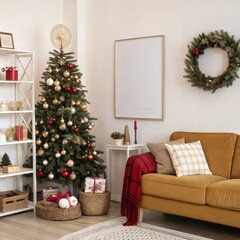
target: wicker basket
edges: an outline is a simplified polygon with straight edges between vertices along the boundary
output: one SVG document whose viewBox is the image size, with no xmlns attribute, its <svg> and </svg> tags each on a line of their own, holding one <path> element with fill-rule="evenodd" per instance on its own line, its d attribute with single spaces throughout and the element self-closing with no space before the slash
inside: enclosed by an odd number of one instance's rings
<svg viewBox="0 0 240 240">
<path fill-rule="evenodd" d="M 103 215 L 108 213 L 110 205 L 110 192 L 108 191 L 104 193 L 87 193 L 80 191 L 79 196 L 79 201 L 81 205 L 82 213 L 84 215 Z"/>
<path fill-rule="evenodd" d="M 36 205 L 36 216 L 40 218 L 49 220 L 58 221 L 62 221 L 76 219 L 80 217 L 81 215 L 81 210 L 79 202 L 78 205 L 74 207 L 69 207 L 71 208 L 65 209 L 59 208 L 57 204 L 55 203 L 43 201 L 39 201 Z"/>
</svg>

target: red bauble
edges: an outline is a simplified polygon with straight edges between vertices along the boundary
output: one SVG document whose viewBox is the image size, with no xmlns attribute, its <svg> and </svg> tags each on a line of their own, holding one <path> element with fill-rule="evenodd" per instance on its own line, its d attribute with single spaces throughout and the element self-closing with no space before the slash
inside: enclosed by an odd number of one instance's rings
<svg viewBox="0 0 240 240">
<path fill-rule="evenodd" d="M 47 120 L 48 124 L 52 124 L 53 123 L 53 119 L 49 119 Z"/>
<path fill-rule="evenodd" d="M 72 88 L 72 92 L 75 93 L 77 93 L 77 89 L 76 88 Z"/>
<path fill-rule="evenodd" d="M 66 91 L 70 91 L 71 89 L 71 87 L 70 86 L 66 86 L 65 90 L 66 88 Z"/>
<path fill-rule="evenodd" d="M 43 171 L 41 169 L 37 171 L 37 175 L 40 177 L 44 176 L 43 175 Z"/>
<path fill-rule="evenodd" d="M 198 49 L 194 49 L 193 54 L 194 56 L 198 56 L 199 54 L 199 53 Z"/>
<path fill-rule="evenodd" d="M 62 175 L 65 179 L 66 178 L 69 176 L 69 172 L 66 170 L 65 169 L 62 173 Z"/>
<path fill-rule="evenodd" d="M 88 154 L 87 158 L 89 159 L 87 160 L 93 160 L 93 155 L 92 154 Z"/>
<path fill-rule="evenodd" d="M 93 144 L 89 143 L 88 142 L 87 147 L 91 148 L 89 147 L 92 147 L 92 145 Z"/>
<path fill-rule="evenodd" d="M 76 133 L 80 132 L 78 131 L 80 130 L 76 127 L 74 127 L 73 131 Z"/>
<path fill-rule="evenodd" d="M 67 66 L 69 69 L 73 68 L 73 64 L 72 63 L 68 63 Z"/>
</svg>

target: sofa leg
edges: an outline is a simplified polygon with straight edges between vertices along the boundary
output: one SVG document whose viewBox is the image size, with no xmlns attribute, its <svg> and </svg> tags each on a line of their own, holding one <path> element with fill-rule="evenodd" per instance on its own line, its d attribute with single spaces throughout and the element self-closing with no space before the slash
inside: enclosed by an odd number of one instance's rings
<svg viewBox="0 0 240 240">
<path fill-rule="evenodd" d="M 141 223 L 143 219 L 143 209 L 142 208 L 138 208 L 138 222 Z"/>
</svg>

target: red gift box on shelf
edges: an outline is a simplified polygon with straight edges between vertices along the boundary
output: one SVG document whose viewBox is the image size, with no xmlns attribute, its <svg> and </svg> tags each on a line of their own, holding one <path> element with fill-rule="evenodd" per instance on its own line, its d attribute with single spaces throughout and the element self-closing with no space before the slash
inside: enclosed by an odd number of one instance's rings
<svg viewBox="0 0 240 240">
<path fill-rule="evenodd" d="M 16 140 L 21 141 L 23 140 L 23 126 L 22 125 L 18 125 L 14 128 L 16 128 Z"/>
<path fill-rule="evenodd" d="M 15 81 L 19 80 L 18 79 L 18 71 L 16 67 L 6 67 L 6 80 Z"/>
<path fill-rule="evenodd" d="M 104 193 L 105 191 L 106 183 L 106 179 L 101 178 L 97 177 L 86 177 L 85 179 L 85 183 L 84 192 L 100 193 Z"/>
</svg>

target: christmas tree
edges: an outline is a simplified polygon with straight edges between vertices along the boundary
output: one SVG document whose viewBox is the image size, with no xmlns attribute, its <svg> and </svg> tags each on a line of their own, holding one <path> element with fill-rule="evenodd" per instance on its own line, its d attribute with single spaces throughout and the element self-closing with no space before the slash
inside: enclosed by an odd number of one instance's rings
<svg viewBox="0 0 240 240">
<path fill-rule="evenodd" d="M 4 153 L 3 158 L 2 156 L 2 161 L 0 165 L 1 167 L 6 166 L 12 165 L 12 164 L 8 155 L 9 154 Z"/>
<path fill-rule="evenodd" d="M 62 49 L 50 52 L 48 65 L 42 76 L 43 81 L 39 82 L 42 89 L 40 96 L 40 101 L 36 103 L 36 164 L 38 180 L 55 180 L 59 181 L 63 184 L 68 184 L 74 182 L 81 184 L 87 176 L 91 176 L 98 177 L 105 173 L 105 167 L 102 160 L 98 155 L 102 153 L 96 150 L 94 144 L 96 138 L 88 133 L 95 125 L 93 121 L 95 118 L 90 117 L 88 110 L 89 103 L 86 99 L 86 93 L 85 86 L 82 85 L 81 78 L 82 74 L 79 70 L 72 52 L 66 53 Z"/>
</svg>

